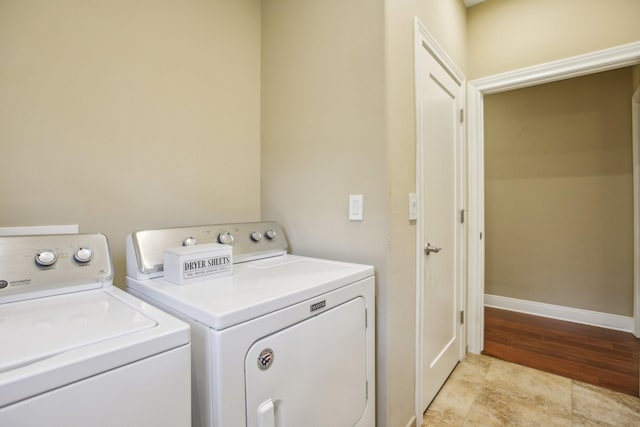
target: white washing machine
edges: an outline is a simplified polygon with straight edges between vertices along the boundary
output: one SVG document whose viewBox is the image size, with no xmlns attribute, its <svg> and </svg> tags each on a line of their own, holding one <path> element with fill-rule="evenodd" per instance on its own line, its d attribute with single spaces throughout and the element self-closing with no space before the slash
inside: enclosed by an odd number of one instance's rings
<svg viewBox="0 0 640 427">
<path fill-rule="evenodd" d="M 139 231 L 130 235 L 127 244 L 127 285 L 130 292 L 189 322 L 192 328 L 193 425 L 216 427 L 258 426 L 263 427 L 373 427 L 375 423 L 375 363 L 374 348 L 375 326 L 374 271 L 372 266 L 331 261 L 287 254 L 288 245 L 284 232 L 276 222 L 260 222 Z M 169 247 L 214 242 L 228 244 L 233 246 L 233 274 L 229 276 L 180 285 L 172 283 L 163 277 L 163 250 Z"/>
<path fill-rule="evenodd" d="M 70 234 L 63 235 L 0 237 L 0 368 L 0 426 L 155 426 L 190 426 L 190 325 L 112 286 L 113 271 L 107 240 L 102 234 Z"/>
</svg>

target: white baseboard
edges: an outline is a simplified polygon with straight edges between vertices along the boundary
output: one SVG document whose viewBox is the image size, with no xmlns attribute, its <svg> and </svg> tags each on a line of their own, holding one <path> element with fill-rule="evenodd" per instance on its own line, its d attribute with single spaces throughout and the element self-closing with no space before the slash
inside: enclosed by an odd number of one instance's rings
<svg viewBox="0 0 640 427">
<path fill-rule="evenodd" d="M 587 310 L 561 306 L 500 296 L 484 294 L 484 306 L 513 311 L 589 325 L 628 332 L 632 333 L 634 329 L 633 317 L 624 316 Z"/>
<path fill-rule="evenodd" d="M 406 427 L 416 427 L 417 423 L 416 422 L 416 416 L 414 415 L 406 425 Z"/>
</svg>

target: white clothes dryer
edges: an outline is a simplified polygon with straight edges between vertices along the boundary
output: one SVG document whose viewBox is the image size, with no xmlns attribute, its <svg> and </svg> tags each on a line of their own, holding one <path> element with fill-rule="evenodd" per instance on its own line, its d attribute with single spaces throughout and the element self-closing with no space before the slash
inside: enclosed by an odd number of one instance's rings
<svg viewBox="0 0 640 427">
<path fill-rule="evenodd" d="M 371 266 L 304 257 L 287 254 L 288 244 L 282 228 L 275 222 L 257 222 L 140 231 L 130 234 L 127 243 L 127 286 L 131 293 L 187 321 L 192 326 L 193 421 L 196 426 L 223 427 L 255 426 L 266 427 L 373 427 L 375 423 L 375 362 L 374 349 L 375 325 L 374 270 Z M 167 247 L 214 242 L 232 245 L 233 271 L 231 276 L 178 285 L 163 277 L 163 252 Z"/>
<path fill-rule="evenodd" d="M 71 234 L 59 235 L 0 237 L 0 377 L 0 426 L 105 426 L 190 426 L 190 336 L 189 325 L 113 286 L 113 271 L 107 240 L 102 234 Z"/>
</svg>

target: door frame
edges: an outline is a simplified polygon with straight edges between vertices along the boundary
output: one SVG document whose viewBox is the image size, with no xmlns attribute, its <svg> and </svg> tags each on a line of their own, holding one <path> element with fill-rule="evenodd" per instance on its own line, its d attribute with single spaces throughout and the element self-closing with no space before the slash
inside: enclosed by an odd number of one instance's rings
<svg viewBox="0 0 640 427">
<path fill-rule="evenodd" d="M 415 348 L 415 415 L 417 420 L 422 420 L 422 393 L 423 389 L 422 378 L 423 371 L 421 362 L 423 358 L 422 323 L 423 318 L 424 252 L 424 243 L 423 238 L 424 224 L 421 216 L 424 211 L 424 201 L 422 196 L 424 175 L 422 134 L 419 111 L 422 92 L 418 90 L 421 86 L 419 79 L 423 71 L 418 58 L 426 50 L 460 86 L 460 104 L 463 108 L 465 104 L 465 86 L 466 80 L 464 75 L 417 17 L 414 17 L 414 79 L 416 123 L 416 192 L 418 204 L 418 219 L 416 223 L 416 325 Z M 457 263 L 456 270 L 458 293 L 458 308 L 462 311 L 466 301 L 466 271 L 465 267 L 467 251 L 466 246 L 466 227 L 461 226 L 461 231 L 458 235 L 455 249 Z M 457 208 L 461 210 L 466 209 L 466 148 L 464 127 L 461 126 L 458 135 L 458 146 L 456 150 L 456 159 L 459 187 L 456 199 Z M 459 328 L 460 340 L 459 359 L 463 358 L 466 351 L 466 343 L 467 339 L 465 325 L 460 323 Z"/>
<path fill-rule="evenodd" d="M 634 312 L 633 327 L 635 336 L 640 338 L 640 170 L 640 153 L 639 149 L 640 143 L 640 87 L 638 87 L 632 97 L 632 111 L 633 171 L 634 215 Z"/>
<path fill-rule="evenodd" d="M 483 97 L 486 95 L 595 73 L 640 64 L 640 41 L 615 47 L 483 78 L 469 81 L 467 87 L 468 111 L 467 133 L 468 143 L 468 205 L 469 209 L 468 240 L 468 310 L 467 337 L 470 352 L 480 354 L 484 344 L 484 266 L 485 258 L 483 234 L 484 230 L 484 110 Z M 634 326 L 636 335 L 640 334 L 640 274 L 637 270 L 638 262 L 637 258 L 640 254 L 638 226 L 635 230 L 634 264 L 636 264 L 634 290 Z M 634 198 L 638 200 L 637 187 L 634 191 Z M 634 183 L 638 178 L 634 166 Z M 636 219 L 640 213 L 636 208 L 634 215 Z M 637 152 L 634 159 L 634 164 L 638 163 Z"/>
</svg>

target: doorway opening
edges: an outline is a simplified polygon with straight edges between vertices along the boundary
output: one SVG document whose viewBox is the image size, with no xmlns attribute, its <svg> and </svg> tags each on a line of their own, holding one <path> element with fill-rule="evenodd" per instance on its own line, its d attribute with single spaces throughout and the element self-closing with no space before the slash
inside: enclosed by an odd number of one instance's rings
<svg viewBox="0 0 640 427">
<path fill-rule="evenodd" d="M 633 91 L 633 66 L 489 95 L 484 98 L 485 137 L 485 306 L 516 310 L 630 331 L 633 327 L 633 194 L 632 143 L 630 98 Z"/>
<path fill-rule="evenodd" d="M 484 212 L 485 208 L 484 165 L 484 96 L 490 94 L 561 80 L 634 65 L 640 63 L 640 42 L 609 49 L 529 68 L 469 82 L 467 95 L 469 100 L 469 125 L 468 129 L 469 151 L 469 238 L 468 245 L 469 251 L 468 264 L 469 268 L 468 283 L 468 336 L 469 352 L 481 353 L 484 340 L 485 253 L 485 243 L 484 239 L 485 227 Z M 638 300 L 639 291 L 638 274 L 636 267 L 634 289 L 635 293 L 634 304 L 634 330 L 639 331 Z M 634 260 L 636 264 L 639 252 L 636 238 Z M 634 165 L 638 164 L 637 152 L 634 152 Z M 634 218 L 639 214 L 635 211 Z M 639 233 L 636 227 L 635 234 Z"/>
</svg>

